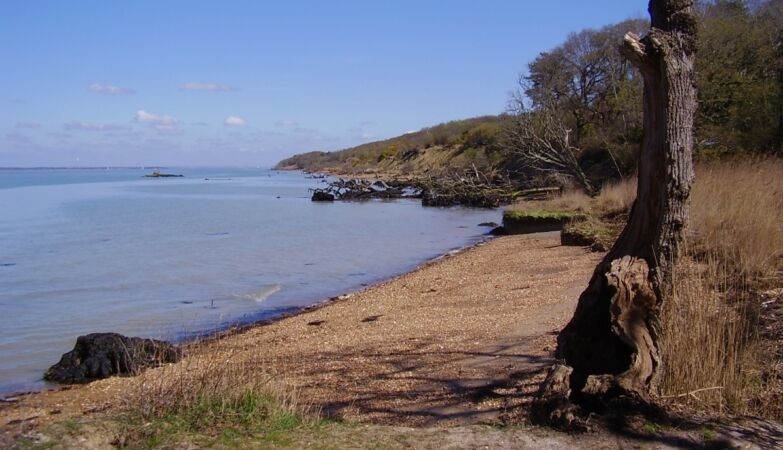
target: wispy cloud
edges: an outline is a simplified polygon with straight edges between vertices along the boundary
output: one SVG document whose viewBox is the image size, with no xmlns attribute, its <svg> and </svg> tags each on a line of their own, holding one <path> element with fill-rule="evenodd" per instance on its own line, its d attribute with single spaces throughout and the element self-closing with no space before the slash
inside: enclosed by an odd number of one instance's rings
<svg viewBox="0 0 783 450">
<path fill-rule="evenodd" d="M 19 121 L 21 122 L 17 122 L 16 121 L 15 128 L 20 129 L 35 129 L 42 128 L 42 124 L 37 122 L 27 122 Z"/>
<path fill-rule="evenodd" d="M 88 91 L 92 92 L 105 94 L 112 95 L 133 94 L 135 92 L 133 89 L 121 87 L 113 85 L 108 85 L 97 83 L 93 83 L 87 86 Z"/>
<path fill-rule="evenodd" d="M 228 126 L 234 126 L 241 127 L 247 125 L 247 121 L 244 118 L 231 115 L 233 116 L 229 116 L 224 120 L 224 124 Z"/>
<path fill-rule="evenodd" d="M 107 132 L 118 131 L 126 131 L 130 129 L 129 127 L 121 125 L 113 124 L 98 124 L 81 121 L 72 121 L 64 124 L 64 128 L 67 130 L 97 131 Z"/>
<path fill-rule="evenodd" d="M 159 132 L 172 132 L 177 130 L 178 122 L 175 118 L 167 115 L 158 115 L 141 110 L 138 110 L 135 115 L 134 120 L 140 123 L 146 123 Z"/>
<path fill-rule="evenodd" d="M 10 132 L 5 135 L 5 140 L 15 145 L 24 146 L 28 146 L 33 144 L 34 142 L 30 137 L 17 132 Z"/>
<path fill-rule="evenodd" d="M 225 92 L 237 90 L 237 89 L 233 87 L 228 85 L 212 83 L 192 82 L 188 82 L 180 85 L 180 89 L 184 90 L 193 91 Z"/>
<path fill-rule="evenodd" d="M 49 137 L 61 140 L 71 139 L 73 137 L 71 134 L 64 132 L 50 132 L 46 134 Z"/>
</svg>

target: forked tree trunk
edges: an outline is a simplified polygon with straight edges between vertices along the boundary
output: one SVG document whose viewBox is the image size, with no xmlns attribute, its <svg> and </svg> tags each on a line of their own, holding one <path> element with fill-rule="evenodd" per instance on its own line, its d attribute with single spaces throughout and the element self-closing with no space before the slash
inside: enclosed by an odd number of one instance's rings
<svg viewBox="0 0 783 450">
<path fill-rule="evenodd" d="M 692 153 L 692 128 L 696 102 L 694 79 L 694 57 L 697 25 L 693 13 L 693 0 L 650 0 L 651 31 L 642 39 L 629 32 L 625 37 L 620 52 L 640 70 L 644 80 L 644 140 L 639 160 L 637 197 L 625 228 L 611 250 L 596 268 L 588 287 L 581 295 L 574 316 L 558 337 L 557 355 L 573 368 L 569 379 L 572 396 L 582 393 L 604 393 L 611 389 L 619 389 L 646 399 L 658 392 L 658 375 L 660 367 L 658 321 L 663 299 L 662 292 L 670 274 L 671 265 L 676 259 L 684 228 L 689 220 L 689 197 L 693 176 Z"/>
</svg>

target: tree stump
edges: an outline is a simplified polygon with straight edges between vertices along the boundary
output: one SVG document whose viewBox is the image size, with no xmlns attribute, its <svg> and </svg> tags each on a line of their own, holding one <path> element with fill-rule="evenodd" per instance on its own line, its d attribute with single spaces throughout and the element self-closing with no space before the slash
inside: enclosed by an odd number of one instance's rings
<svg viewBox="0 0 783 450">
<path fill-rule="evenodd" d="M 637 197 L 625 228 L 611 250 L 598 265 L 586 290 L 581 294 L 574 316 L 558 337 L 557 355 L 572 369 L 566 387 L 555 383 L 545 384 L 542 389 L 553 389 L 552 393 L 542 392 L 542 398 L 561 393 L 567 388 L 571 399 L 578 402 L 587 397 L 624 394 L 646 401 L 658 394 L 658 380 L 661 358 L 658 348 L 658 323 L 666 286 L 689 218 L 689 197 L 693 176 L 692 152 L 693 138 L 692 133 L 696 99 L 694 80 L 694 61 L 696 42 L 696 22 L 693 13 L 693 0 L 650 0 L 651 30 L 642 39 L 628 32 L 619 51 L 640 70 L 644 80 L 644 138 L 639 160 Z M 563 375 L 563 369 L 555 368 L 553 372 Z"/>
</svg>

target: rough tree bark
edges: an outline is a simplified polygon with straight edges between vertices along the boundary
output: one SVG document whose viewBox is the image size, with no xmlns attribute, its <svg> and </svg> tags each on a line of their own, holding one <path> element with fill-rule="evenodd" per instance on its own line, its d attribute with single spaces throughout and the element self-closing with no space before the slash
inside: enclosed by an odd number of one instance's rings
<svg viewBox="0 0 783 450">
<path fill-rule="evenodd" d="M 581 295 L 574 316 L 558 337 L 557 355 L 573 369 L 568 380 L 572 400 L 583 394 L 605 394 L 609 391 L 634 394 L 644 401 L 658 393 L 658 375 L 660 367 L 658 320 L 671 267 L 678 255 L 678 248 L 689 217 L 689 197 L 693 176 L 692 153 L 692 130 L 696 101 L 694 81 L 694 58 L 696 43 L 696 23 L 693 11 L 693 0 L 650 0 L 651 30 L 642 39 L 631 33 L 626 34 L 620 52 L 640 70 L 644 80 L 644 138 L 638 168 L 638 192 L 627 225 L 611 250 L 596 268 L 588 287 Z"/>
</svg>

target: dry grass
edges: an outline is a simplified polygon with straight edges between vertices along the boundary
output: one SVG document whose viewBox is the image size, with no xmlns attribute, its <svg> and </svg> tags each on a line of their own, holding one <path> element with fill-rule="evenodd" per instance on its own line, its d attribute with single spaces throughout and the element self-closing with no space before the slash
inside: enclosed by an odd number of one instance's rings
<svg viewBox="0 0 783 450">
<path fill-rule="evenodd" d="M 704 410 L 758 415 L 783 420 L 783 406 L 774 392 L 780 391 L 780 358 L 774 350 L 776 345 L 759 339 L 759 290 L 780 285 L 780 261 L 783 254 L 783 161 L 778 159 L 711 164 L 699 167 L 692 194 L 691 234 L 675 276 L 662 317 L 662 354 L 666 364 L 662 380 L 663 393 L 674 401 Z"/>
<path fill-rule="evenodd" d="M 599 194 L 593 201 L 593 208 L 598 215 L 603 216 L 614 216 L 627 213 L 630 209 L 636 197 L 637 182 L 636 178 L 627 178 L 620 181 L 608 184 L 603 186 Z"/>
<path fill-rule="evenodd" d="M 756 313 L 748 298 L 738 298 L 732 303 L 726 302 L 726 294 L 733 284 L 730 270 L 719 261 L 712 258 L 704 263 L 697 263 L 689 258 L 684 258 L 675 270 L 674 282 L 670 289 L 662 316 L 662 330 L 661 351 L 665 365 L 661 380 L 664 399 L 670 402 L 713 413 L 755 414 L 767 415 L 755 408 L 752 399 L 763 389 L 760 368 L 762 354 L 758 345 Z"/>
<path fill-rule="evenodd" d="M 507 207 L 507 211 L 552 211 L 585 213 L 597 216 L 612 216 L 622 213 L 627 213 L 636 197 L 636 178 L 630 178 L 605 185 L 594 199 L 587 195 L 583 191 L 575 190 L 566 191 L 561 194 L 542 201 L 523 201 Z"/>
<path fill-rule="evenodd" d="M 700 166 L 692 194 L 692 219 L 691 228 L 694 232 L 694 249 L 698 254 L 722 262 L 733 275 L 750 280 L 767 279 L 776 275 L 779 270 L 780 257 L 783 252 L 783 159 L 769 158 L 755 161 L 743 161 L 716 163 Z"/>
<path fill-rule="evenodd" d="M 296 392 L 275 374 L 261 356 L 261 349 L 244 348 L 234 343 L 229 346 L 217 339 L 208 342 L 188 344 L 186 356 L 180 363 L 165 365 L 139 375 L 132 380 L 123 407 L 127 419 L 124 423 L 123 442 L 135 445 L 159 444 L 168 441 L 174 442 L 183 437 L 231 432 L 238 436 L 254 435 L 258 437 L 295 428 L 318 417 L 318 413 L 300 401 Z"/>
<path fill-rule="evenodd" d="M 662 377 L 662 388 L 668 401 L 707 411 L 758 415 L 783 420 L 783 363 L 777 351 L 783 336 L 760 335 L 760 291 L 783 286 L 781 261 L 783 257 L 783 158 L 767 158 L 758 160 L 712 162 L 698 165 L 691 197 L 691 217 L 690 232 L 663 312 L 661 326 L 663 358 L 666 364 Z M 621 231 L 636 195 L 636 179 L 628 179 L 604 187 L 598 196 L 592 199 L 577 191 L 542 202 L 519 205 L 518 209 L 550 209 L 558 211 L 577 211 L 589 214 L 588 220 L 568 226 L 568 231 L 575 232 L 606 249 Z"/>
</svg>

